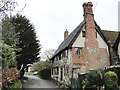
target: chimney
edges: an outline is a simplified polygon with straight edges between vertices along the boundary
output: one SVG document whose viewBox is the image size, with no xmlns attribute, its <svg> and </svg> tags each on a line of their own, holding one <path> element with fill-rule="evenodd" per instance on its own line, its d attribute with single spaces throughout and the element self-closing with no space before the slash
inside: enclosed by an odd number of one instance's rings
<svg viewBox="0 0 120 90">
<path fill-rule="evenodd" d="M 66 28 L 66 31 L 64 33 L 64 41 L 67 37 L 69 32 L 68 32 Z"/>
<path fill-rule="evenodd" d="M 87 72 L 92 69 L 95 69 L 100 67 L 98 64 L 102 65 L 101 64 L 101 63 L 99 59 L 100 59 L 99 56 L 99 47 L 96 35 L 96 31 L 95 27 L 94 16 L 92 8 L 93 4 L 92 6 L 92 2 L 88 2 L 83 4 L 84 13 L 83 17 L 84 15 L 84 19 L 86 23 L 85 26 L 85 44 L 84 42 L 85 48 L 85 54 L 86 66 L 86 70 Z"/>
<path fill-rule="evenodd" d="M 86 1 L 83 5 L 84 13 L 83 17 L 84 15 L 84 19 L 86 22 L 86 27 L 85 31 L 86 39 L 87 43 L 86 41 L 86 46 L 90 48 L 98 48 L 98 43 L 96 39 L 96 31 L 95 27 L 94 16 L 92 8 L 93 5 L 92 2 L 87 2 L 86 4 Z"/>
<path fill-rule="evenodd" d="M 87 16 L 88 15 L 93 15 L 93 13 L 92 6 L 93 6 L 92 2 L 87 2 L 89 3 L 85 2 L 83 5 L 84 11 L 84 16 L 83 14 L 85 20 Z"/>
</svg>

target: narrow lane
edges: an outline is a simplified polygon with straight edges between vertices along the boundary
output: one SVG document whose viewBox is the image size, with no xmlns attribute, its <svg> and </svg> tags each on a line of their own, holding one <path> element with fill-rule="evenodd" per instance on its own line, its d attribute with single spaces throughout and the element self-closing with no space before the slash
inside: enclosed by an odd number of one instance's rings
<svg viewBox="0 0 120 90">
<path fill-rule="evenodd" d="M 38 89 L 42 88 L 42 90 L 47 88 L 51 88 L 51 90 L 58 88 L 57 89 L 57 90 L 61 90 L 63 89 L 59 89 L 59 87 L 54 83 L 52 81 L 46 80 L 41 79 L 35 76 L 25 75 L 25 79 L 22 81 L 24 90 L 25 90 L 26 87 L 26 90 L 30 89 L 31 88 L 40 88 Z"/>
</svg>

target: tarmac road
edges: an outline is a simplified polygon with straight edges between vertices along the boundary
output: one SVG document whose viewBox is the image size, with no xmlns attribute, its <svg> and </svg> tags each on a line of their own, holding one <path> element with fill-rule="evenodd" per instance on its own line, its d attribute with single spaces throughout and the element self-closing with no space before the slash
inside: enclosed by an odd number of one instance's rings
<svg viewBox="0 0 120 90">
<path fill-rule="evenodd" d="M 24 77 L 26 78 L 22 82 L 23 83 L 23 90 L 35 90 L 35 87 L 37 90 L 46 90 L 47 88 L 50 88 L 48 90 L 63 90 L 63 89 L 59 89 L 59 87 L 54 83 L 52 81 L 49 80 L 44 80 L 39 78 L 35 76 L 25 75 Z M 51 88 L 51 89 L 50 89 Z"/>
</svg>

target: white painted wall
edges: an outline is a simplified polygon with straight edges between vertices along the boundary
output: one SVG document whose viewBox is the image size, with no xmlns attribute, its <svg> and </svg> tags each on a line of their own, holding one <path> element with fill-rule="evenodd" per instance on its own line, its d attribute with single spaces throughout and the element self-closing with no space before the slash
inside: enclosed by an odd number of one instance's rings
<svg viewBox="0 0 120 90">
<path fill-rule="evenodd" d="M 100 48 L 106 48 L 108 52 L 109 53 L 107 44 L 105 42 L 99 34 L 97 32 L 97 39 L 99 47 Z"/>
<path fill-rule="evenodd" d="M 81 32 L 74 43 L 73 43 L 72 47 L 84 47 L 85 37 L 82 37 L 82 30 Z"/>
</svg>

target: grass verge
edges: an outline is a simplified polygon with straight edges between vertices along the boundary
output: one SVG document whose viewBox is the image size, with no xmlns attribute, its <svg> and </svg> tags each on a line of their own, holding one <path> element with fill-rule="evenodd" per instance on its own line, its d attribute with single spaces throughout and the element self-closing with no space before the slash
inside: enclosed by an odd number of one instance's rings
<svg viewBox="0 0 120 90">
<path fill-rule="evenodd" d="M 18 89 L 22 88 L 22 84 L 20 80 L 17 81 L 17 82 L 12 85 L 9 85 L 8 89 L 7 90 L 11 89 L 11 90 L 15 88 L 19 88 Z"/>
<path fill-rule="evenodd" d="M 39 75 L 33 75 L 40 78 L 43 78 Z"/>
</svg>

